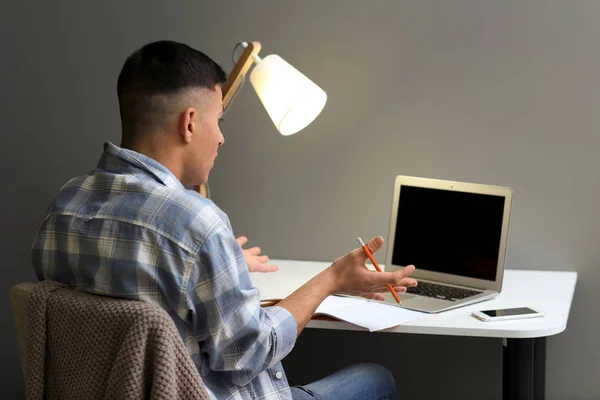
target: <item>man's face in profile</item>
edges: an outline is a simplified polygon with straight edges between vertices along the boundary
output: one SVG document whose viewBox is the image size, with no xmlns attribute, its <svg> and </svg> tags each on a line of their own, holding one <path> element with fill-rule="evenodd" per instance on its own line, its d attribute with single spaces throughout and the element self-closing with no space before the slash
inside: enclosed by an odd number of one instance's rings
<svg viewBox="0 0 600 400">
<path fill-rule="evenodd" d="M 194 120 L 197 130 L 194 134 L 190 144 L 190 162 L 186 164 L 186 175 L 192 178 L 195 182 L 184 182 L 184 184 L 191 185 L 199 185 L 205 183 L 214 164 L 217 154 L 219 146 L 225 141 L 220 129 L 219 122 L 223 114 L 222 97 L 222 91 L 220 85 L 216 85 L 214 89 L 197 89 L 204 92 L 199 96 L 194 97 L 203 99 L 202 104 L 197 104 L 196 109 L 201 111 L 195 114 Z"/>
</svg>

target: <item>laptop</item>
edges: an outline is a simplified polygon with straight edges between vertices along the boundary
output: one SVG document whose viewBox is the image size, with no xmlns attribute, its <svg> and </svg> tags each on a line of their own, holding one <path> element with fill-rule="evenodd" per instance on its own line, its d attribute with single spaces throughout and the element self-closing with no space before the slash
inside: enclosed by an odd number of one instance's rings
<svg viewBox="0 0 600 400">
<path fill-rule="evenodd" d="M 407 293 L 399 294 L 404 308 L 431 313 L 435 313 L 494 298 L 500 293 L 502 286 L 512 198 L 512 190 L 506 187 L 404 176 L 397 176 L 395 180 L 385 270 L 394 271 L 412 264 L 417 268 L 411 276 L 420 283 L 417 287 L 408 289 Z M 386 302 L 396 304 L 391 294 L 386 293 Z"/>
</svg>

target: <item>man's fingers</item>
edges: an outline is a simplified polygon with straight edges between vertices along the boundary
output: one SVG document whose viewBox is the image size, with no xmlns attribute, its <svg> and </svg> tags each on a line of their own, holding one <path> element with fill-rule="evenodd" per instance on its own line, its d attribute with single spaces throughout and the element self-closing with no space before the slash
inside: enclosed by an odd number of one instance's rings
<svg viewBox="0 0 600 400">
<path fill-rule="evenodd" d="M 361 295 L 361 296 L 367 299 L 382 301 L 386 299 L 385 298 L 382 294 L 378 293 L 368 293 Z"/>
<path fill-rule="evenodd" d="M 379 286 L 373 289 L 372 290 L 373 293 L 389 293 L 389 289 L 388 285 L 382 285 L 384 286 Z M 405 293 L 407 290 L 407 288 L 402 286 L 395 286 L 397 287 L 393 287 L 394 291 L 398 293 Z"/>
<path fill-rule="evenodd" d="M 369 271 L 368 276 L 372 285 L 377 286 L 381 286 L 389 284 L 393 286 L 417 286 L 417 281 L 412 278 L 406 277 L 411 274 L 415 269 L 414 265 L 409 265 L 401 270 L 393 272 L 381 272 Z"/>
<path fill-rule="evenodd" d="M 254 270 L 256 272 L 261 272 L 266 273 L 271 272 L 275 272 L 279 270 L 278 266 L 274 265 L 266 264 L 262 264 L 264 265 L 256 266 Z"/>
<path fill-rule="evenodd" d="M 399 283 L 398 273 L 387 272 L 367 271 L 367 281 L 372 287 L 379 288 L 384 287 L 389 284 L 393 285 L 393 286 Z"/>
<path fill-rule="evenodd" d="M 376 251 L 377 251 L 382 247 L 384 242 L 383 237 L 379 236 L 378 236 L 374 238 L 365 243 L 366 246 L 373 255 Z M 358 258 L 360 260 L 367 260 L 369 256 L 367 256 L 362 248 L 359 248 L 354 251 L 354 253 Z"/>
<path fill-rule="evenodd" d="M 241 247 L 247 243 L 248 241 L 247 237 L 243 236 L 241 236 L 236 239 L 237 242 L 240 246 Z"/>
<path fill-rule="evenodd" d="M 404 288 L 405 289 L 409 287 L 416 287 L 418 284 L 419 283 L 415 280 L 411 278 L 405 278 L 398 284 L 393 285 L 394 289 L 397 290 Z"/>
<path fill-rule="evenodd" d="M 415 266 L 413 265 L 409 265 L 405 267 L 401 270 L 402 273 L 405 277 L 409 275 L 415 270 Z"/>
<path fill-rule="evenodd" d="M 248 252 L 246 253 L 252 256 L 255 256 L 260 254 L 261 250 L 259 247 L 253 247 L 244 251 Z"/>
<path fill-rule="evenodd" d="M 366 243 L 366 245 L 370 252 L 373 254 L 380 249 L 383 245 L 384 244 L 384 240 L 382 236 L 376 236 L 376 237 L 370 240 Z"/>
</svg>

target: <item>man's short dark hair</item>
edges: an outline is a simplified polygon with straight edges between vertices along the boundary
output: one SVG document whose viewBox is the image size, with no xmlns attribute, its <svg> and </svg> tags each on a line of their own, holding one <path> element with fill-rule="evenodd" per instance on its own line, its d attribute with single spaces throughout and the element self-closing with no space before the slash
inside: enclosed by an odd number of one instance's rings
<svg viewBox="0 0 600 400">
<path fill-rule="evenodd" d="M 214 89 L 217 84 L 223 84 L 226 79 L 226 75 L 222 68 L 205 54 L 186 45 L 171 41 L 157 41 L 146 45 L 142 47 L 127 58 L 118 77 L 117 88 L 122 125 L 123 145 L 133 143 L 138 135 L 155 128 L 161 123 L 165 113 L 165 106 L 170 96 L 180 94 L 186 89 L 199 88 Z"/>
</svg>

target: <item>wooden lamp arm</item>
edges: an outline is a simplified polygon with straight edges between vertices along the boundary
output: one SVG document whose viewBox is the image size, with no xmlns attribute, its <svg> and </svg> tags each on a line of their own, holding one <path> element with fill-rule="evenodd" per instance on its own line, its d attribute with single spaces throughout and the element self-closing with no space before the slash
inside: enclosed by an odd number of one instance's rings
<svg viewBox="0 0 600 400">
<path fill-rule="evenodd" d="M 242 54 L 222 87 L 223 101 L 223 107 L 226 109 L 242 82 L 242 76 L 246 74 L 252 65 L 253 61 L 252 56 L 258 54 L 261 49 L 261 44 L 258 42 L 249 42 L 247 46 Z"/>
<path fill-rule="evenodd" d="M 252 65 L 253 61 L 252 56 L 258 54 L 261 49 L 261 43 L 254 41 L 256 42 L 249 42 L 247 46 L 235 65 L 222 87 L 223 101 L 223 108 L 227 109 L 234 95 L 242 83 L 242 76 L 246 74 Z M 194 190 L 195 190 L 206 198 L 208 195 L 208 191 L 205 185 L 194 186 Z"/>
</svg>

